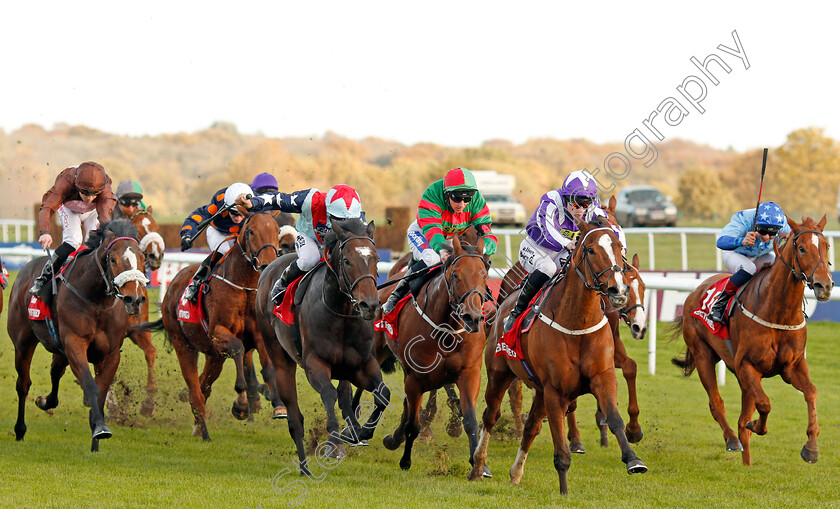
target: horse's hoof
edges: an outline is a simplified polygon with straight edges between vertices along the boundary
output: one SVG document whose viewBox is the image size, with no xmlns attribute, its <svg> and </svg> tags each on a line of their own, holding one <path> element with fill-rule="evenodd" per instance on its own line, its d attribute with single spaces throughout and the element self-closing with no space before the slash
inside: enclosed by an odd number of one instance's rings
<svg viewBox="0 0 840 509">
<path fill-rule="evenodd" d="M 411 458 L 402 458 L 399 463 L 402 470 L 409 470 L 411 467 Z"/>
<path fill-rule="evenodd" d="M 737 438 L 733 438 L 728 440 L 726 444 L 726 452 L 742 452 L 743 448 L 741 442 Z"/>
<path fill-rule="evenodd" d="M 800 455 L 803 460 L 808 463 L 812 464 L 818 462 L 818 451 L 814 451 L 810 450 L 803 446 Z"/>
<path fill-rule="evenodd" d="M 353 443 L 348 443 L 349 446 L 354 447 L 365 446 L 369 446 L 369 441 L 364 439 L 362 439 L 357 442 Z"/>
<path fill-rule="evenodd" d="M 629 461 L 626 466 L 628 474 L 645 473 L 649 470 L 648 469 L 639 458 Z"/>
<path fill-rule="evenodd" d="M 344 459 L 347 455 L 346 451 L 341 444 L 337 444 L 329 443 L 330 447 L 331 446 L 328 452 L 326 452 L 326 456 L 333 459 Z"/>
<path fill-rule="evenodd" d="M 35 403 L 38 408 L 47 411 L 51 409 L 47 406 L 47 400 L 46 396 L 40 396 L 36 398 Z"/>
<path fill-rule="evenodd" d="M 274 411 L 272 417 L 274 419 L 285 419 L 288 417 L 287 408 L 284 406 L 279 406 L 274 409 Z"/>
<path fill-rule="evenodd" d="M 491 472 L 487 464 L 484 464 L 483 467 L 482 476 L 485 478 L 491 478 L 493 477 Z"/>
<path fill-rule="evenodd" d="M 640 429 L 636 432 L 628 432 L 625 428 L 626 439 L 627 437 L 628 442 L 633 443 L 639 443 L 642 439 L 644 435 L 643 431 Z"/>
<path fill-rule="evenodd" d="M 581 443 L 571 443 L 569 447 L 571 453 L 576 454 L 586 454 L 585 448 L 583 447 Z"/>
<path fill-rule="evenodd" d="M 383 444 L 386 449 L 391 450 L 395 450 L 399 447 L 400 443 L 395 439 L 393 435 L 389 434 L 383 438 Z"/>
<path fill-rule="evenodd" d="M 93 432 L 92 437 L 95 441 L 96 440 L 108 439 L 112 437 L 112 433 L 109 429 L 105 424 L 101 424 L 96 427 Z"/>
<path fill-rule="evenodd" d="M 243 409 L 238 409 L 236 402 L 235 401 L 231 409 L 232 415 L 238 420 L 244 420 L 248 418 L 250 414 L 249 410 L 248 410 L 247 406 Z"/>
<path fill-rule="evenodd" d="M 141 405 L 140 413 L 143 417 L 150 418 L 155 415 L 155 404 L 153 400 L 147 398 Z"/>
</svg>

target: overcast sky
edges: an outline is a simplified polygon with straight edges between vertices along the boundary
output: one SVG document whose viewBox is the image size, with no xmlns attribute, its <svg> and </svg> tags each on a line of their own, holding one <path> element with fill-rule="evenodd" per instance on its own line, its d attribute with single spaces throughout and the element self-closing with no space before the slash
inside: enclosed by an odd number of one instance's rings
<svg viewBox="0 0 840 509">
<path fill-rule="evenodd" d="M 689 112 L 672 127 L 660 115 L 651 122 L 665 140 L 677 137 L 737 150 L 782 144 L 790 130 L 808 126 L 825 127 L 827 135 L 840 139 L 840 102 L 836 52 L 840 46 L 837 3 L 784 2 L 734 6 L 729 2 L 436 2 L 246 2 L 151 2 L 5 2 L 0 13 L 0 126 L 8 132 L 30 122 L 50 128 L 56 123 L 82 124 L 112 133 L 135 135 L 197 131 L 223 120 L 235 124 L 241 132 L 279 137 L 323 134 L 329 130 L 354 139 L 375 136 L 407 143 L 431 142 L 452 146 L 478 145 L 487 139 L 504 138 L 520 144 L 531 137 L 584 138 L 597 142 L 622 141 L 637 128 L 654 142 L 653 133 L 641 123 L 670 96 Z M 699 104 L 703 114 L 676 90 L 691 75 L 705 83 L 706 96 Z M 714 85 L 689 61 L 692 56 L 702 61 L 714 52 L 732 69 L 728 74 L 712 62 L 709 68 L 720 84 Z M 749 63 L 718 48 L 720 44 L 736 51 L 735 30 Z M 702 92 L 699 84 L 688 85 L 687 93 L 696 96 Z M 672 118 L 681 111 L 672 105 Z"/>
</svg>

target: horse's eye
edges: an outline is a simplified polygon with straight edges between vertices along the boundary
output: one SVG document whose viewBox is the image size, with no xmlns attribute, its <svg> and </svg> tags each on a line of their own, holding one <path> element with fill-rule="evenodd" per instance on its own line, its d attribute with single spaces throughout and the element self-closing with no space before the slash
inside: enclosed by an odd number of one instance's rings
<svg viewBox="0 0 840 509">
<path fill-rule="evenodd" d="M 349 266 L 350 264 L 350 260 L 348 259 L 344 259 L 344 264 Z"/>
<path fill-rule="evenodd" d="M 805 250 L 804 246 L 799 246 L 799 250 L 800 254 L 805 254 L 806 250 Z"/>
<path fill-rule="evenodd" d="M 595 254 L 595 250 L 593 248 L 589 247 L 590 248 L 586 248 L 586 252 L 591 255 L 593 255 Z"/>
</svg>

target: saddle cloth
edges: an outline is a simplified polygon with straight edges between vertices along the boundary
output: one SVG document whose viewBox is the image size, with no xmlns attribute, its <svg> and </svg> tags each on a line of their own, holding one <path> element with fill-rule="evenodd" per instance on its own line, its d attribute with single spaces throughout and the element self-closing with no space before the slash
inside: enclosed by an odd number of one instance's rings
<svg viewBox="0 0 840 509">
<path fill-rule="evenodd" d="M 711 313 L 711 309 L 731 277 L 726 277 L 719 280 L 707 289 L 701 302 L 699 307 L 690 313 L 691 315 L 701 320 L 704 325 L 716 336 L 722 339 L 730 339 L 728 326 L 713 321 L 708 317 Z M 735 299 L 729 298 L 724 316 L 730 316 Z"/>
</svg>

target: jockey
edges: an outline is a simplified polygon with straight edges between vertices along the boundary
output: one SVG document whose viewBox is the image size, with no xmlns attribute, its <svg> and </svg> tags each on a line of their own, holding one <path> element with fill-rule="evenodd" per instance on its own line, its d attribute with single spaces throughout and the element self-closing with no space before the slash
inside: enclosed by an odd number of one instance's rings
<svg viewBox="0 0 840 509">
<path fill-rule="evenodd" d="M 324 245 L 324 236 L 332 227 L 332 220 L 354 219 L 365 221 L 359 196 L 355 189 L 349 186 L 341 184 L 332 187 L 328 192 L 324 193 L 315 188 L 288 193 L 266 194 L 249 198 L 243 197 L 236 202 L 246 208 L 257 212 L 269 209 L 280 210 L 284 212 L 300 214 L 297 223 L 297 233 L 295 248 L 298 258 L 290 263 L 276 282 L 270 294 L 273 301 L 277 304 L 282 300 L 282 296 L 289 284 L 316 266 L 322 257 L 321 251 Z"/>
<path fill-rule="evenodd" d="M 716 244 L 722 251 L 722 261 L 728 270 L 733 273 L 711 310 L 709 318 L 714 322 L 725 323 L 725 310 L 727 301 L 736 293 L 737 289 L 749 281 L 758 269 L 773 263 L 775 256 L 773 241 L 778 233 L 786 234 L 791 231 L 784 213 L 779 205 L 771 201 L 760 204 L 757 209 L 745 209 L 733 215 L 729 223 L 721 231 Z M 755 219 L 755 231 L 751 230 Z"/>
<path fill-rule="evenodd" d="M 565 270 L 572 253 L 575 249 L 579 230 L 576 221 L 589 221 L 596 217 L 607 217 L 598 200 L 596 181 L 585 171 L 574 171 L 567 176 L 561 189 L 550 191 L 542 196 L 539 205 L 526 225 L 527 235 L 520 244 L 519 257 L 520 263 L 527 272 L 520 294 L 509 315 L 504 320 L 504 333 L 510 332 L 516 319 L 527 307 L 534 296 L 544 284 L 560 270 Z M 611 224 L 623 246 L 623 252 L 626 244 L 625 235 L 618 225 Z"/>
<path fill-rule="evenodd" d="M 250 186 L 256 195 L 271 194 L 278 194 L 278 183 L 275 177 L 269 173 L 264 172 L 257 175 L 253 180 Z"/>
<path fill-rule="evenodd" d="M 235 243 L 235 239 L 224 240 L 229 236 L 238 234 L 244 216 L 235 207 L 222 213 L 211 222 L 206 231 L 207 240 L 211 253 L 202 262 L 191 282 L 186 289 L 184 295 L 189 301 L 195 301 L 200 285 L 208 281 L 216 265 Z M 195 231 L 198 224 L 214 215 L 221 209 L 235 204 L 236 198 L 241 195 L 253 195 L 251 188 L 246 184 L 238 182 L 216 192 L 213 196 L 210 203 L 195 210 L 185 219 L 180 232 L 181 238 L 181 251 L 185 251 L 191 247 L 194 241 Z"/>
<path fill-rule="evenodd" d="M 484 237 L 484 254 L 490 256 L 496 252 L 497 240 L 491 231 L 491 217 L 483 197 L 478 191 L 475 178 L 467 168 L 455 168 L 446 173 L 444 178 L 433 183 L 425 189 L 420 200 L 416 219 L 408 228 L 407 234 L 409 247 L 413 255 L 414 260 L 383 306 L 383 314 L 391 312 L 399 301 L 407 294 L 410 288 L 407 276 L 425 268 L 444 262 L 449 255 L 447 248 L 446 239 L 459 234 L 474 225 L 480 237 Z"/>
<path fill-rule="evenodd" d="M 116 196 L 119 205 L 114 210 L 112 219 L 124 219 L 129 220 L 139 211 L 145 210 L 147 206 L 142 202 L 143 198 L 142 188 L 139 183 L 133 180 L 122 180 L 117 187 Z"/>
<path fill-rule="evenodd" d="M 29 293 L 37 295 L 49 280 L 49 274 L 56 274 L 68 256 L 80 246 L 91 230 L 95 229 L 100 223 L 110 222 L 116 200 L 111 190 L 111 182 L 102 165 L 94 162 L 85 162 L 77 166 L 71 167 L 64 170 L 56 177 L 55 184 L 44 194 L 38 218 L 40 236 L 38 242 L 45 249 L 51 245 L 53 240 L 50 234 L 50 224 L 52 215 L 57 212 L 62 224 L 62 244 L 55 249 L 51 273 L 48 269 L 49 263 L 45 264 L 42 273 L 35 279 Z"/>
</svg>

